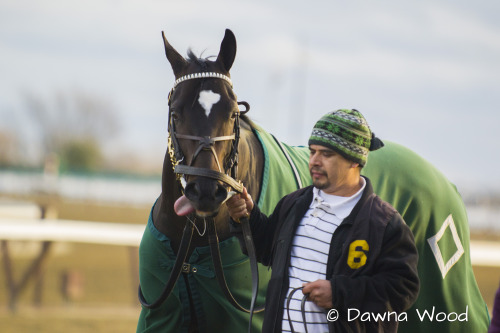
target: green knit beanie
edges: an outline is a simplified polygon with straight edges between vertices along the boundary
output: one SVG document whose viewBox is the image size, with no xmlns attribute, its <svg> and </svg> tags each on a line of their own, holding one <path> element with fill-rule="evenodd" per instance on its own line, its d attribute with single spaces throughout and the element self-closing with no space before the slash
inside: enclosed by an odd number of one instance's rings
<svg viewBox="0 0 500 333">
<path fill-rule="evenodd" d="M 315 125 L 312 131 L 308 144 L 311 145 L 315 144 L 327 147 L 339 153 L 348 160 L 358 163 L 362 166 L 366 164 L 369 151 L 376 150 L 384 146 L 383 142 L 372 133 L 364 116 L 358 110 L 341 109 L 329 113 L 322 117 Z"/>
</svg>

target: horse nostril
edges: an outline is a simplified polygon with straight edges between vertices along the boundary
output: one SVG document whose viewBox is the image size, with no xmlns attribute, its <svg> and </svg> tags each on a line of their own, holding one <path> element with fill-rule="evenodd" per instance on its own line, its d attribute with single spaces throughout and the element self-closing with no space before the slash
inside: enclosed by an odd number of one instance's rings
<svg viewBox="0 0 500 333">
<path fill-rule="evenodd" d="M 196 183 L 188 183 L 185 188 L 184 195 L 191 201 L 197 201 L 200 197 L 200 189 L 198 184 Z"/>
<path fill-rule="evenodd" d="M 188 200 L 192 203 L 193 207 L 198 211 L 206 213 L 209 212 L 217 212 L 221 203 L 227 198 L 227 191 L 225 187 L 212 180 L 208 180 L 201 178 L 199 178 L 194 181 L 187 184 L 185 188 L 184 193 Z"/>
<path fill-rule="evenodd" d="M 225 200 L 227 196 L 227 189 L 223 186 L 219 184 L 217 184 L 217 190 L 216 188 L 215 198 L 217 202 L 221 202 Z"/>
</svg>

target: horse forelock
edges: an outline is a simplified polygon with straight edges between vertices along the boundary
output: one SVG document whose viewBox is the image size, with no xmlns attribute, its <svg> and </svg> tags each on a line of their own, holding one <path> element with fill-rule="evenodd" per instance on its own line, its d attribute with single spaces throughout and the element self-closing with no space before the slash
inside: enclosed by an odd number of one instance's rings
<svg viewBox="0 0 500 333">
<path fill-rule="evenodd" d="M 187 58 L 188 62 L 197 64 L 201 69 L 201 70 L 205 71 L 208 69 L 209 57 L 205 58 L 202 58 L 194 54 L 195 53 L 191 50 L 193 49 L 188 49 Z"/>
<path fill-rule="evenodd" d="M 187 57 L 186 59 L 189 63 L 197 65 L 202 71 L 207 71 L 212 64 L 215 64 L 215 62 L 210 60 L 210 58 L 214 58 L 217 56 L 211 56 L 204 58 L 200 55 L 201 56 L 196 55 L 190 47 L 187 52 Z M 241 115 L 240 118 L 244 123 L 248 124 L 250 128 L 255 128 L 253 121 L 249 117 L 245 115 Z M 227 91 L 229 98 L 236 98 L 236 96 L 231 89 Z"/>
</svg>

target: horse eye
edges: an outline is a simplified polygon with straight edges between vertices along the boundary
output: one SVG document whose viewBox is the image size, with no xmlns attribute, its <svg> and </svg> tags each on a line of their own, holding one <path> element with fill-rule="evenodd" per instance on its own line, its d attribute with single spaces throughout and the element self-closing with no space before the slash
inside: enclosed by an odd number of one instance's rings
<svg viewBox="0 0 500 333">
<path fill-rule="evenodd" d="M 178 120 L 179 118 L 179 117 L 176 113 L 172 111 L 171 114 L 172 119 L 174 120 Z"/>
</svg>

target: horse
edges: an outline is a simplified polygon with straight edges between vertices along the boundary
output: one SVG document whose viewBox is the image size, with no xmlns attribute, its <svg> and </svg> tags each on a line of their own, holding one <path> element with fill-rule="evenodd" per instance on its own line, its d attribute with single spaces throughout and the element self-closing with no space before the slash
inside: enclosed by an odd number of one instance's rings
<svg viewBox="0 0 500 333">
<path fill-rule="evenodd" d="M 152 208 L 139 250 L 141 294 L 145 302 L 154 302 L 162 292 L 176 265 L 175 260 L 179 252 L 186 251 L 181 273 L 170 294 L 155 309 L 143 305 L 136 332 L 238 332 L 246 329 L 250 314 L 235 309 L 223 296 L 217 282 L 206 235 L 207 219 L 212 220 L 217 231 L 224 273 L 233 295 L 244 304 L 250 304 L 250 271 L 248 258 L 242 253 L 238 242 L 229 232 L 229 218 L 224 202 L 238 186 L 237 180 L 243 183 L 264 213 L 270 213 L 279 199 L 286 194 L 311 183 L 308 171 L 308 147 L 290 147 L 255 124 L 246 114 L 249 104 L 237 100 L 230 73 L 236 54 L 236 37 L 227 29 L 215 60 L 197 58 L 189 49 L 187 59 L 180 55 L 162 33 L 166 56 L 172 68 L 176 80 L 169 94 L 169 142 L 162 170 L 162 191 Z M 449 332 L 479 332 L 487 329 L 489 319 L 486 305 L 480 294 L 472 271 L 469 249 L 469 230 L 464 204 L 457 190 L 438 169 L 412 151 L 398 144 L 385 141 L 386 147 L 371 153 L 362 173 L 371 179 L 375 192 L 395 207 L 413 231 L 419 255 L 418 267 L 421 289 L 418 299 L 400 323 L 400 332 L 436 331 Z M 260 266 L 257 303 L 263 304 L 266 284 L 270 277 L 270 271 Z M 189 246 L 183 245 L 182 239 L 187 225 L 196 230 Z M 255 314 L 251 329 L 258 331 L 262 324 L 262 314 Z"/>
</svg>

